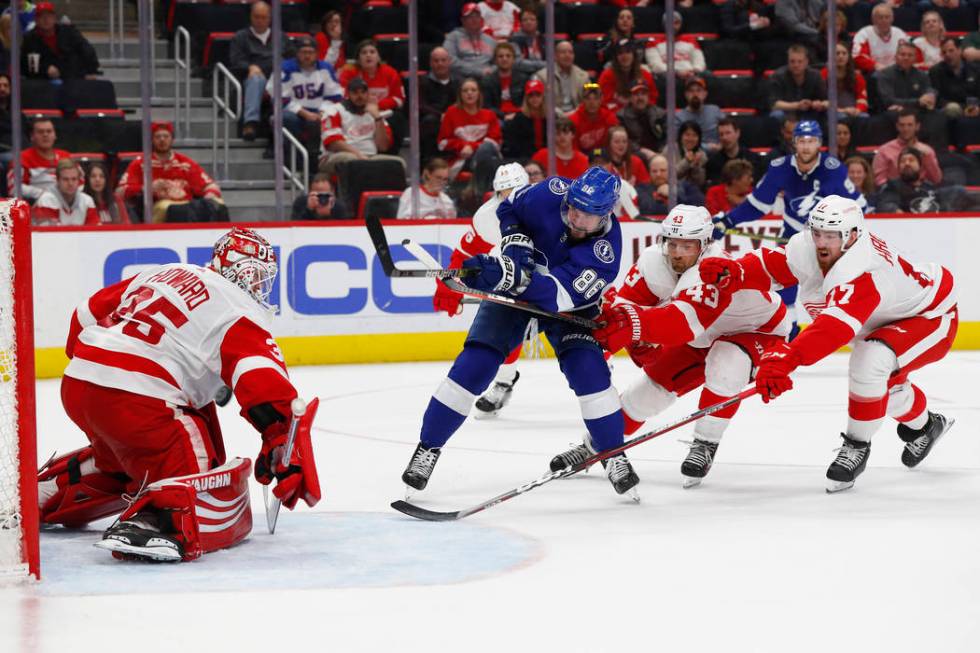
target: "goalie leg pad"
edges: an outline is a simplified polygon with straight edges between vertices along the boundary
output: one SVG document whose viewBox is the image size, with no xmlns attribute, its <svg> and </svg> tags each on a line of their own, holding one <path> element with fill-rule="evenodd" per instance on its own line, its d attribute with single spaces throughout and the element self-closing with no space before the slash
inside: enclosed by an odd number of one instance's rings
<svg viewBox="0 0 980 653">
<path fill-rule="evenodd" d="M 47 524 L 58 524 L 74 528 L 121 512 L 126 506 L 126 502 L 122 497 L 130 480 L 126 475 L 103 472 L 96 466 L 94 448 L 87 446 L 55 458 L 38 472 L 38 501 L 41 522 Z"/>
<path fill-rule="evenodd" d="M 132 518 L 142 511 L 152 511 L 169 518 L 169 523 L 164 525 L 164 530 L 171 531 L 183 547 L 183 561 L 194 560 L 205 553 L 233 546 L 246 538 L 251 531 L 252 521 L 248 482 L 251 466 L 250 459 L 234 458 L 221 466 L 203 473 L 164 479 L 150 484 L 120 517 L 120 522 Z"/>
</svg>

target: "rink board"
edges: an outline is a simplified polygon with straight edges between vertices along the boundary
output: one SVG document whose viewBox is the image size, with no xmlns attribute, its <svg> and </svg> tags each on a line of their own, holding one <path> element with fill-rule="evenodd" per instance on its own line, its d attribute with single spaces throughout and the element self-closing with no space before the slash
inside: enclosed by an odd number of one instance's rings
<svg viewBox="0 0 980 653">
<path fill-rule="evenodd" d="M 362 222 L 342 221 L 329 223 L 261 223 L 255 225 L 277 249 L 281 267 L 272 300 L 280 309 L 272 320 L 272 329 L 290 365 L 411 361 L 451 359 L 458 353 L 476 308 L 466 306 L 463 315 L 451 318 L 431 311 L 432 280 L 413 278 L 389 279 L 384 275 Z M 67 363 L 63 348 L 72 311 L 78 303 L 102 287 L 128 277 L 149 266 L 175 262 L 207 263 L 214 241 L 228 229 L 228 225 L 149 225 L 35 229 L 33 238 L 36 370 L 39 378 L 58 377 Z M 871 219 L 872 230 L 915 261 L 939 261 L 954 272 L 959 290 L 960 326 L 955 348 L 980 350 L 980 293 L 980 268 L 967 262 L 974 243 L 980 241 L 980 215 L 947 214 L 942 217 L 891 216 Z M 468 227 L 467 221 L 392 221 L 386 229 L 396 261 L 409 268 L 415 260 L 398 244 L 406 237 L 423 244 L 434 257 L 448 264 L 453 248 Z M 623 222 L 624 258 L 631 263 L 655 238 L 660 226 L 649 222 Z M 772 218 L 742 225 L 741 229 L 778 236 L 782 223 Z M 728 237 L 727 247 L 738 256 L 761 244 L 743 237 Z M 629 268 L 624 263 L 620 279 Z"/>
</svg>

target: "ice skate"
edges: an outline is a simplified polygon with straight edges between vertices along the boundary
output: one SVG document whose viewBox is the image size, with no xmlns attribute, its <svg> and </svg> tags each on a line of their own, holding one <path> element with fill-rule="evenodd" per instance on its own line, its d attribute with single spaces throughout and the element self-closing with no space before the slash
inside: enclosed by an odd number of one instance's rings
<svg viewBox="0 0 980 653">
<path fill-rule="evenodd" d="M 408 465 L 402 475 L 402 480 L 406 485 L 406 499 L 410 498 L 414 491 L 424 490 L 441 454 L 441 448 L 426 448 L 419 442 Z"/>
<path fill-rule="evenodd" d="M 903 424 L 898 425 L 897 430 L 899 437 L 906 443 L 901 458 L 903 464 L 909 468 L 913 468 L 925 459 L 934 445 L 955 423 L 955 419 L 948 419 L 941 414 L 929 412 L 927 422 L 922 429 L 914 430 Z"/>
<path fill-rule="evenodd" d="M 609 479 L 615 491 L 620 495 L 625 494 L 636 502 L 641 501 L 636 488 L 639 482 L 638 476 L 633 469 L 625 453 L 621 453 L 601 461 Z"/>
<path fill-rule="evenodd" d="M 585 444 L 579 444 L 566 451 L 555 456 L 550 462 L 550 471 L 555 472 L 577 465 L 583 462 L 594 454 Z"/>
<path fill-rule="evenodd" d="M 520 373 L 516 371 L 513 380 L 509 383 L 495 381 L 487 391 L 476 401 L 474 417 L 477 419 L 485 419 L 496 416 L 501 409 L 508 403 L 512 394 L 514 386 L 520 377 Z"/>
<path fill-rule="evenodd" d="M 719 443 L 695 438 L 690 444 L 689 451 L 681 466 L 681 472 L 684 477 L 683 488 L 697 487 L 710 470 Z"/>
<path fill-rule="evenodd" d="M 837 450 L 838 454 L 827 470 L 827 481 L 826 492 L 833 493 L 848 489 L 854 485 L 854 481 L 865 469 L 870 452 L 870 443 L 862 442 L 850 439 L 846 435 L 841 434 L 844 441 L 842 446 Z"/>
<path fill-rule="evenodd" d="M 183 547 L 179 541 L 171 535 L 161 531 L 160 516 L 151 512 L 141 512 L 124 521 L 117 521 L 104 532 L 103 539 L 93 546 L 110 551 L 116 559 L 139 560 L 157 562 L 180 562 L 183 556 Z"/>
</svg>

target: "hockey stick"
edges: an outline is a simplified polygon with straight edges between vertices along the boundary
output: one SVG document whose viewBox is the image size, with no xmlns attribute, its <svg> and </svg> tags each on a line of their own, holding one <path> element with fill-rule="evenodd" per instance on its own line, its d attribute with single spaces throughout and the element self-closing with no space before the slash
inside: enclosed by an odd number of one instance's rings
<svg viewBox="0 0 980 653">
<path fill-rule="evenodd" d="M 765 234 L 756 234 L 752 232 L 731 228 L 725 231 L 726 234 L 740 236 L 755 240 L 764 240 L 782 244 L 788 243 L 789 239 L 784 237 Z"/>
<path fill-rule="evenodd" d="M 455 279 L 443 279 L 443 281 L 450 289 L 463 294 L 479 298 L 486 301 L 507 306 L 545 318 L 556 320 L 592 330 L 600 328 L 601 324 L 593 320 L 569 313 L 549 311 L 538 307 L 528 302 L 467 287 Z"/>
<path fill-rule="evenodd" d="M 386 276 L 395 277 L 453 278 L 475 274 L 477 270 L 463 269 L 444 269 L 437 267 L 437 269 L 414 269 L 408 270 L 399 268 L 395 266 L 384 230 L 379 217 L 372 216 L 365 219 L 368 232 L 377 253 L 379 261 Z"/>
<path fill-rule="evenodd" d="M 410 253 L 421 262 L 432 269 L 441 269 L 441 264 L 419 244 L 410 239 L 403 239 L 402 244 L 406 249 Z M 481 300 L 477 298 L 464 296 L 460 301 L 461 304 L 468 305 L 476 305 L 480 304 Z"/>
<path fill-rule="evenodd" d="M 274 470 L 277 462 L 285 460 L 287 465 L 291 457 L 294 446 L 296 434 L 299 423 L 306 412 L 307 406 L 305 401 L 297 397 L 291 403 L 292 416 L 283 455 L 279 460 L 274 462 L 272 467 Z M 281 506 L 281 500 L 269 491 L 269 485 L 263 485 L 263 496 L 266 510 L 267 526 L 270 534 L 274 534 Z"/>
<path fill-rule="evenodd" d="M 628 440 L 618 447 L 597 453 L 579 464 L 546 474 L 535 480 L 506 492 L 470 508 L 451 512 L 441 512 L 428 510 L 402 500 L 392 502 L 391 507 L 404 514 L 424 521 L 452 521 L 461 519 L 485 510 L 555 480 L 571 476 L 593 465 L 642 443 L 742 401 L 756 393 L 757 389 L 753 386 L 744 390 L 737 395 L 717 404 L 707 407 L 657 430 L 648 432 Z"/>
</svg>

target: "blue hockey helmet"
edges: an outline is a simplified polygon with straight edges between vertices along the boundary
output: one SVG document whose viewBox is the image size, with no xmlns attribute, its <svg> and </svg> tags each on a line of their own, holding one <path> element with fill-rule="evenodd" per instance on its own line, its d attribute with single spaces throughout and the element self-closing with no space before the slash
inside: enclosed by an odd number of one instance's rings
<svg viewBox="0 0 980 653">
<path fill-rule="evenodd" d="M 813 120 L 804 120 L 799 122 L 798 122 L 793 131 L 793 138 L 802 137 L 813 137 L 822 140 L 823 136 L 822 130 L 818 122 Z"/>
<path fill-rule="evenodd" d="M 585 213 L 602 217 L 603 221 L 600 226 L 604 226 L 605 221 L 614 209 L 619 198 L 621 183 L 619 177 L 599 167 L 592 167 L 570 183 L 566 192 L 565 203 Z M 567 216 L 566 211 L 561 212 L 567 224 Z"/>
</svg>

